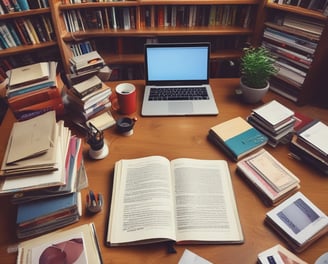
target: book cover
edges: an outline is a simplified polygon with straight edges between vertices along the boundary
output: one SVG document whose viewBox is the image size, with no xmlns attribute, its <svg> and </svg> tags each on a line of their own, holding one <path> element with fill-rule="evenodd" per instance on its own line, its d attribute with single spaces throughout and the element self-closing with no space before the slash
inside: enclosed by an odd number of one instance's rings
<svg viewBox="0 0 328 264">
<path fill-rule="evenodd" d="M 78 203 L 78 194 L 79 193 L 75 192 L 70 194 L 62 196 L 54 197 L 47 199 L 43 199 L 36 201 L 31 202 L 18 205 L 17 211 L 17 215 L 16 224 L 19 226 L 36 221 L 41 221 L 42 218 L 46 218 L 51 215 L 55 215 L 61 212 L 66 210 L 70 210 L 77 207 Z"/>
<path fill-rule="evenodd" d="M 12 69 L 10 74 L 9 85 L 12 88 L 18 87 L 29 84 L 39 81 L 46 80 L 49 78 L 49 63 L 47 62 L 40 62 L 42 63 L 37 63 Z"/>
<path fill-rule="evenodd" d="M 271 206 L 276 204 L 289 196 L 295 192 L 300 188 L 300 180 L 289 170 L 269 153 L 266 150 L 262 149 L 255 153 L 240 160 L 237 164 L 237 171 L 240 176 L 242 176 L 250 186 L 255 188 L 255 190 L 260 196 L 265 204 L 267 204 Z"/>
<path fill-rule="evenodd" d="M 268 139 L 265 135 L 255 128 L 245 120 L 240 117 L 235 118 L 231 119 L 212 127 L 209 132 L 209 139 L 214 140 L 213 143 L 217 145 L 222 148 L 222 149 L 231 153 L 231 157 L 236 160 L 261 147 L 267 143 Z"/>
<path fill-rule="evenodd" d="M 99 264 L 103 263 L 101 254 L 94 223 L 91 223 L 64 230 L 55 231 L 45 235 L 24 241 L 20 242 L 18 246 L 18 252 L 17 261 L 20 263 L 40 263 L 50 263 L 49 261 L 55 257 L 58 262 L 56 263 L 86 263 Z M 25 262 L 25 260 L 30 258 L 31 262 Z"/>
<path fill-rule="evenodd" d="M 286 263 L 295 264 L 308 264 L 308 262 L 306 262 L 301 259 L 293 253 L 284 247 L 279 244 L 263 251 L 258 254 L 258 260 L 260 264 L 270 264 L 274 263 L 281 264 L 288 264 Z"/>
<path fill-rule="evenodd" d="M 281 125 L 290 120 L 290 118 L 294 116 L 294 111 L 291 110 L 279 102 L 275 100 L 273 100 L 253 110 L 252 112 L 264 122 L 270 126 L 274 128 L 276 128 Z"/>
<path fill-rule="evenodd" d="M 322 236 L 328 232 L 328 216 L 322 211 L 301 192 L 297 192 L 286 200 L 271 210 L 266 215 L 265 222 L 271 227 L 280 235 L 281 235 L 295 252 L 301 252 Z"/>
</svg>

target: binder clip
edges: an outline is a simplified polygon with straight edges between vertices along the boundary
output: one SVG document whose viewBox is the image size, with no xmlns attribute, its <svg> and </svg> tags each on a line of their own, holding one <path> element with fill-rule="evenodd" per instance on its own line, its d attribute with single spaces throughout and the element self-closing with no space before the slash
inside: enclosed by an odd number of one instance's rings
<svg viewBox="0 0 328 264">
<path fill-rule="evenodd" d="M 109 151 L 107 144 L 105 144 L 104 139 L 103 131 L 98 130 L 92 123 L 89 123 L 88 137 L 87 142 L 90 146 L 89 152 L 89 156 L 93 159 L 102 159 L 106 157 L 108 155 Z"/>
<path fill-rule="evenodd" d="M 87 211 L 91 214 L 94 214 L 99 212 L 102 210 L 103 202 L 103 198 L 101 194 L 100 193 L 96 196 L 92 190 L 90 190 L 88 195 L 87 196 L 86 207 Z"/>
</svg>

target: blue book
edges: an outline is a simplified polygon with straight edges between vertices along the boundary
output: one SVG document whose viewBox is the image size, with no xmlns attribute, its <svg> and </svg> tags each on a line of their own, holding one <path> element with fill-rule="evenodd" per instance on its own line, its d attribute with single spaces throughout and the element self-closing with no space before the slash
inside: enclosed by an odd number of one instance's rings
<svg viewBox="0 0 328 264">
<path fill-rule="evenodd" d="M 30 10 L 29 4 L 28 4 L 27 0 L 17 0 L 17 2 L 23 12 L 25 10 Z"/>
<path fill-rule="evenodd" d="M 51 198 L 47 199 L 43 199 L 36 201 L 25 203 L 18 205 L 16 223 L 18 225 L 27 223 L 35 221 L 39 221 L 44 218 L 66 211 L 78 211 L 79 203 L 79 194 L 76 192 L 70 194 Z"/>
<path fill-rule="evenodd" d="M 236 161 L 250 153 L 262 147 L 268 142 L 268 138 L 262 133 L 250 124 L 245 120 L 240 117 L 235 118 L 231 119 L 212 127 L 209 132 L 208 139 L 220 148 L 232 159 Z"/>
</svg>

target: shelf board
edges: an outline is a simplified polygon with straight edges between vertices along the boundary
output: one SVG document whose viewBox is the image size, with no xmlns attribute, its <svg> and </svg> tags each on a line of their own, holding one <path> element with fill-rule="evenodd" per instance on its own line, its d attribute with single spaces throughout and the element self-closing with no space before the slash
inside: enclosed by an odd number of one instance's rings
<svg viewBox="0 0 328 264">
<path fill-rule="evenodd" d="M 15 55 L 33 51 L 44 48 L 52 47 L 57 45 L 58 44 L 54 41 L 51 41 L 47 42 L 38 44 L 30 45 L 23 45 L 6 49 L 1 50 L 0 53 L 0 57 Z"/>
<path fill-rule="evenodd" d="M 322 21 L 326 21 L 327 19 L 327 17 L 320 12 L 317 11 L 304 8 L 290 5 L 281 4 L 271 3 L 267 3 L 266 6 L 268 8 L 275 9 L 300 15 L 317 19 Z"/>
<path fill-rule="evenodd" d="M 64 33 L 62 37 L 64 41 L 72 41 L 75 39 L 83 39 L 108 36 L 109 37 L 115 37 L 119 36 L 124 37 L 134 37 L 132 36 L 141 37 L 172 36 L 182 36 L 205 35 L 219 36 L 238 35 L 248 35 L 252 34 L 252 30 L 248 28 L 225 26 L 216 26 L 214 27 L 199 27 L 189 28 L 185 27 L 177 28 L 150 28 L 135 30 L 112 30 L 114 29 L 106 30 L 90 30 L 83 32 L 82 31 L 76 32 L 68 32 Z"/>
<path fill-rule="evenodd" d="M 20 17 L 29 16 L 37 15 L 50 13 L 50 8 L 42 8 L 38 9 L 34 9 L 23 11 L 13 12 L 5 14 L 0 15 L 0 20 L 3 20 L 16 18 Z"/>
<path fill-rule="evenodd" d="M 142 54 L 114 54 L 101 50 L 99 50 L 99 52 L 104 59 L 109 65 L 114 64 L 140 64 L 144 63 L 144 55 Z M 210 59 L 212 60 L 225 59 L 240 58 L 241 54 L 241 51 L 233 50 L 221 50 L 223 51 L 213 53 L 210 55 Z"/>
</svg>

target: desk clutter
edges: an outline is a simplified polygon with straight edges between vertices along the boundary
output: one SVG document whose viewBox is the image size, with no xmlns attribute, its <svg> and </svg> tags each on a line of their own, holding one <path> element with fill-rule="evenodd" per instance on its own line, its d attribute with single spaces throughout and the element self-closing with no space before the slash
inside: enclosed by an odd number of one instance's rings
<svg viewBox="0 0 328 264">
<path fill-rule="evenodd" d="M 277 101 L 274 100 L 255 109 L 244 119 L 240 116 L 227 120 L 209 128 L 207 137 L 214 145 L 236 164 L 237 172 L 254 191 L 269 209 L 263 221 L 269 229 L 278 234 L 286 243 L 291 252 L 280 245 L 259 253 L 258 258 L 259 263 L 287 263 L 287 260 L 293 260 L 297 263 L 305 263 L 294 254 L 304 251 L 318 239 L 328 233 L 328 217 L 300 191 L 302 182 L 283 163 L 271 155 L 267 145 L 273 149 L 284 143 L 289 147 L 291 156 L 310 164 L 324 174 L 328 174 L 327 166 L 328 145 L 322 138 L 326 138 L 328 134 L 327 126 L 322 122 L 305 117 L 289 109 Z M 27 251 L 31 250 L 37 254 L 44 251 L 48 242 L 58 243 L 76 238 L 76 233 L 83 237 L 83 250 L 88 253 L 81 256 L 91 263 L 101 262 L 101 253 L 98 246 L 96 232 L 93 224 L 66 229 L 66 231 L 58 230 L 65 226 L 78 222 L 82 214 L 82 201 L 80 191 L 89 185 L 82 153 L 82 139 L 72 135 L 70 129 L 64 126 L 64 121 L 56 121 L 56 110 L 50 110 L 14 123 L 7 146 L 4 160 L 1 166 L 0 185 L 0 194 L 12 196 L 11 202 L 17 205 L 16 234 L 18 239 L 27 241 L 19 243 L 18 263 L 27 263 Z M 65 93 L 63 101 L 70 110 L 80 113 L 80 117 L 72 120 L 76 124 L 100 133 L 116 123 L 119 133 L 130 133 L 136 120 L 131 118 L 130 131 L 119 130 L 119 125 L 122 119 L 115 121 L 109 110 L 111 105 L 109 98 L 112 93 L 111 89 L 93 72 L 85 74 L 80 74 L 78 78 L 72 75 L 71 86 Z M 120 192 L 127 183 L 120 179 L 118 187 L 117 179 L 128 163 L 135 169 L 151 163 L 155 159 L 160 176 L 164 166 L 158 166 L 157 157 L 143 157 L 130 160 L 123 159 L 115 163 L 113 193 L 110 217 L 106 227 L 108 233 L 105 239 L 107 246 L 116 246 L 133 243 L 137 244 L 157 238 L 137 229 L 135 237 L 132 222 L 130 237 L 121 236 L 122 216 L 115 216 L 117 207 L 125 203 Z M 225 160 L 219 160 L 221 165 L 216 167 L 223 171 L 226 177 L 221 177 L 225 187 L 226 208 L 230 208 L 228 223 L 233 223 L 234 228 L 221 237 L 212 232 L 206 236 L 202 234 L 201 238 L 194 236 L 180 238 L 172 235 L 171 239 L 184 243 L 195 239 L 204 243 L 239 244 L 244 242 L 244 236 L 232 188 L 228 166 Z M 209 171 L 213 164 L 205 160 L 197 160 L 199 166 L 206 165 L 207 176 L 212 178 L 210 189 L 217 180 Z M 91 213 L 97 213 L 103 204 L 101 195 L 99 204 L 92 208 L 90 197 L 95 194 L 89 192 L 88 206 Z M 182 165 L 171 165 L 180 168 L 197 165 L 195 160 L 182 159 Z M 104 109 L 93 113 L 96 105 L 101 105 Z M 31 131 L 31 140 L 26 140 L 26 131 Z M 56 66 L 49 61 L 48 68 Z M 38 82 L 47 81 L 43 76 Z M 137 219 L 139 225 L 143 225 L 141 219 Z M 171 161 L 165 160 L 168 167 Z M 194 165 L 186 166 L 190 162 Z M 117 212 L 124 213 L 121 209 Z"/>
<path fill-rule="evenodd" d="M 5 156 L 1 166 L 1 174 L 0 179 L 1 183 L 0 194 L 12 195 L 12 203 L 17 204 L 16 234 L 19 239 L 25 239 L 46 233 L 78 221 L 81 215 L 81 205 L 80 190 L 88 186 L 88 181 L 84 165 L 82 153 L 82 139 L 72 135 L 70 129 L 64 126 L 63 120 L 56 122 L 56 116 L 54 111 L 50 111 L 28 120 L 14 123 L 6 149 Z"/>
<path fill-rule="evenodd" d="M 18 120 L 26 120 L 51 110 L 55 111 L 58 118 L 62 117 L 64 113 L 64 105 L 62 99 L 62 93 L 64 85 L 63 81 L 60 75 L 57 71 L 57 62 L 53 61 L 42 62 L 11 69 L 7 72 L 8 80 L 9 78 L 6 94 L 7 100 L 10 107 Z"/>
</svg>

